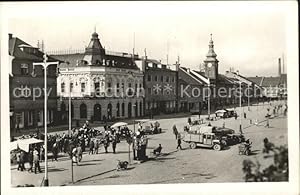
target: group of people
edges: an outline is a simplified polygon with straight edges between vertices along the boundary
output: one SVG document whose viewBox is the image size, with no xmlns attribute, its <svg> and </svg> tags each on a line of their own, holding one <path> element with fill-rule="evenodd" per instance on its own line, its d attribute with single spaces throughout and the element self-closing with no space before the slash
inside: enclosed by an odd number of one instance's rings
<svg viewBox="0 0 300 195">
<path fill-rule="evenodd" d="M 27 160 L 30 166 L 28 169 L 28 172 L 33 172 L 36 174 L 38 170 L 41 174 L 40 159 L 40 157 L 39 152 L 37 147 L 33 148 L 35 149 L 30 149 L 28 153 L 28 155 L 26 155 L 25 151 L 19 149 L 16 155 L 18 167 L 17 168 L 18 171 L 26 171 L 25 164 L 26 160 Z"/>
</svg>

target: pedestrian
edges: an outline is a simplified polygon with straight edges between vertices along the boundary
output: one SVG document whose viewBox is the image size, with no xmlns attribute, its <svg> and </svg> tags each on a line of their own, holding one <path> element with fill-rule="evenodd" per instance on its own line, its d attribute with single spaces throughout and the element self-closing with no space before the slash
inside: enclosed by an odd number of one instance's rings
<svg viewBox="0 0 300 195">
<path fill-rule="evenodd" d="M 76 150 L 77 150 L 77 158 L 80 163 L 82 159 L 82 149 L 80 145 L 79 143 Z"/>
<path fill-rule="evenodd" d="M 112 143 L 113 153 L 116 153 L 116 149 L 117 141 L 115 136 L 113 136 Z"/>
<path fill-rule="evenodd" d="M 26 170 L 25 167 L 24 163 L 25 165 L 25 152 L 23 151 L 21 151 L 20 156 L 20 161 L 21 171 Z"/>
<path fill-rule="evenodd" d="M 39 152 L 40 156 L 40 161 L 43 161 L 45 158 L 45 151 L 43 146 L 41 146 L 40 149 L 40 154 Z"/>
<path fill-rule="evenodd" d="M 267 121 L 265 127 L 269 128 L 270 126 L 269 122 L 269 118 L 267 118 Z"/>
<path fill-rule="evenodd" d="M 77 149 L 75 146 L 72 150 L 72 156 L 71 160 L 72 158 L 72 163 L 76 163 L 78 166 L 78 154 Z"/>
<path fill-rule="evenodd" d="M 188 123 L 190 126 L 192 122 L 190 117 L 188 117 Z"/>
<path fill-rule="evenodd" d="M 210 122 L 209 121 L 208 126 L 212 126 Z"/>
<path fill-rule="evenodd" d="M 42 172 L 40 167 L 39 160 L 39 153 L 36 147 L 33 152 L 33 159 L 34 165 L 34 169 L 35 175 L 37 172 L 37 168 L 40 173 Z"/>
<path fill-rule="evenodd" d="M 34 151 L 30 150 L 28 156 L 28 160 L 30 167 L 28 170 L 28 172 L 33 172 L 33 152 Z"/>
<path fill-rule="evenodd" d="M 153 150 L 153 154 L 156 155 L 157 153 L 160 154 L 162 149 L 162 147 L 160 143 L 159 146 Z"/>
<path fill-rule="evenodd" d="M 244 117 L 246 120 L 247 117 L 245 111 L 244 113 Z"/>
<path fill-rule="evenodd" d="M 53 156 L 52 161 L 55 161 L 53 160 L 58 161 L 57 159 L 58 155 L 58 149 L 59 151 L 58 144 L 55 142 L 53 145 L 52 150 Z"/>
<path fill-rule="evenodd" d="M 177 143 L 177 148 L 176 149 L 180 148 L 180 150 L 182 150 L 181 143 L 181 138 L 178 134 Z"/>
<path fill-rule="evenodd" d="M 97 138 L 95 141 L 95 152 L 93 153 L 98 154 L 99 144 L 99 140 Z"/>
<path fill-rule="evenodd" d="M 18 151 L 16 155 L 17 164 L 18 164 L 17 170 L 19 171 L 20 169 L 22 172 L 22 168 L 20 160 L 21 152 L 22 151 Z"/>
<path fill-rule="evenodd" d="M 176 138 L 177 140 L 178 132 L 176 125 L 173 125 L 173 132 L 175 136 L 175 140 Z"/>
<path fill-rule="evenodd" d="M 109 139 L 108 134 L 104 139 L 104 143 L 105 153 L 108 153 L 109 141 Z"/>
<path fill-rule="evenodd" d="M 94 146 L 94 141 L 92 140 L 90 140 L 89 145 L 89 154 L 93 154 Z"/>
<path fill-rule="evenodd" d="M 222 127 L 225 128 L 225 122 L 224 120 Z"/>
<path fill-rule="evenodd" d="M 237 116 L 238 117 L 236 112 L 234 112 L 234 116 L 235 120 L 237 120 Z"/>
</svg>

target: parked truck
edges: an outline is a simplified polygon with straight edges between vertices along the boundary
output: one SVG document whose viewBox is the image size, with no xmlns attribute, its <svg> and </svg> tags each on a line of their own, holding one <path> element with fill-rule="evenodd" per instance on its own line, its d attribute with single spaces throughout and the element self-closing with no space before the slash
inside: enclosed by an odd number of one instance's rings
<svg viewBox="0 0 300 195">
<path fill-rule="evenodd" d="M 184 142 L 189 143 L 190 147 L 190 148 L 194 149 L 198 146 L 201 147 L 212 148 L 217 151 L 220 151 L 223 147 L 221 140 L 218 139 L 214 133 L 209 132 L 189 131 L 190 132 L 185 132 L 182 139 L 183 139 Z"/>
</svg>

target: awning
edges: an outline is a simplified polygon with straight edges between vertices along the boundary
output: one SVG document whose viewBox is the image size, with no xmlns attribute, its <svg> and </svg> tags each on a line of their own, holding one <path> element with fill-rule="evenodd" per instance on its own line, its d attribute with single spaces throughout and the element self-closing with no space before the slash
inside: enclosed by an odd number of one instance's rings
<svg viewBox="0 0 300 195">
<path fill-rule="evenodd" d="M 10 149 L 10 151 L 14 150 L 19 148 L 20 149 L 26 152 L 30 151 L 29 150 L 29 145 L 38 143 L 42 143 L 45 141 L 34 138 L 30 138 L 28 139 L 20 139 L 13 142 L 11 142 Z"/>
</svg>

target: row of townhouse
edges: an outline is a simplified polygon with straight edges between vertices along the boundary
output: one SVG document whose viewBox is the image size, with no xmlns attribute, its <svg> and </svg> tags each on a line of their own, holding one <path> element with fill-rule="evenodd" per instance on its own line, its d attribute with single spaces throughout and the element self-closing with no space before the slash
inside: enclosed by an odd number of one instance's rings
<svg viewBox="0 0 300 195">
<path fill-rule="evenodd" d="M 218 73 L 219 65 L 214 48 L 212 37 L 209 42 L 209 50 L 204 61 L 204 71 L 192 70 L 180 64 L 178 60 L 174 65 L 164 64 L 157 60 L 148 58 L 148 56 L 139 57 L 138 55 L 125 53 L 108 51 L 102 46 L 98 34 L 94 31 L 89 44 L 83 52 L 49 55 L 49 61 L 59 61 L 58 67 L 49 67 L 47 79 L 48 87 L 51 91 L 48 101 L 49 125 L 66 124 L 68 120 L 69 106 L 71 110 L 72 121 L 109 121 L 127 118 L 150 117 L 154 115 L 182 112 L 202 113 L 207 110 L 208 101 L 210 101 L 212 109 L 236 104 L 238 97 L 228 92 L 239 87 L 240 81 L 243 89 L 251 87 L 253 89 L 258 85 L 236 73 L 228 72 L 224 75 Z M 35 70 L 35 77 L 32 76 L 33 67 L 32 62 L 43 61 L 43 52 L 19 39 L 10 35 L 9 44 L 12 70 L 10 74 L 10 94 L 11 128 L 31 128 L 43 125 L 43 95 L 34 98 L 24 96 L 24 87 L 32 90 L 36 87 L 43 88 L 43 73 L 41 68 Z M 17 96 L 13 93 L 17 87 L 21 88 L 22 96 Z M 219 95 L 219 89 L 225 91 L 226 95 Z M 208 99 L 208 88 L 212 93 Z M 243 94 L 243 102 L 246 100 Z"/>
</svg>

